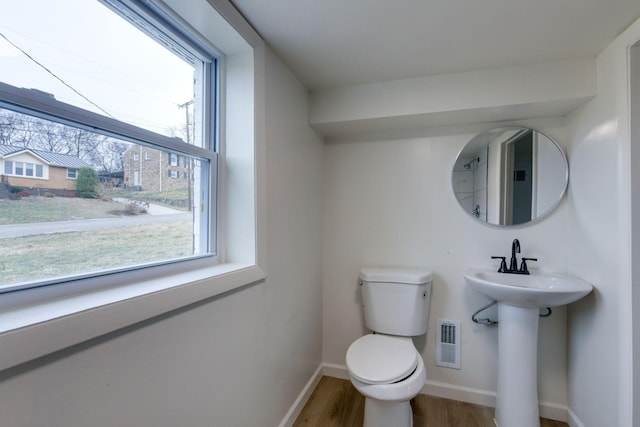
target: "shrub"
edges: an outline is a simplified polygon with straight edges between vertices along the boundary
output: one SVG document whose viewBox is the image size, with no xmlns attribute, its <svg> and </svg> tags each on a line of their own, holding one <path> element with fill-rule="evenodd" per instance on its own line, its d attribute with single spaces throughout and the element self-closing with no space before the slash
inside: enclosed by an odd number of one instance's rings
<svg viewBox="0 0 640 427">
<path fill-rule="evenodd" d="M 48 192 L 46 192 L 42 195 L 46 198 L 52 198 L 56 197 L 54 193 Z"/>
<path fill-rule="evenodd" d="M 16 194 L 22 192 L 24 189 L 21 187 L 15 186 L 11 186 L 10 189 L 10 193 Z"/>
<path fill-rule="evenodd" d="M 97 188 L 98 195 L 102 200 L 107 201 L 112 201 L 117 194 L 117 189 L 115 185 L 114 185 L 112 181 L 104 181 L 99 184 Z"/>
<path fill-rule="evenodd" d="M 143 214 L 147 212 L 148 203 L 141 202 L 137 201 L 130 201 L 126 204 L 125 209 L 125 213 L 129 215 L 136 215 Z"/>
<path fill-rule="evenodd" d="M 98 195 L 97 190 L 99 183 L 99 179 L 96 172 L 91 168 L 81 168 L 78 172 L 77 180 L 76 185 L 76 193 L 79 197 L 86 198 L 96 198 Z"/>
</svg>

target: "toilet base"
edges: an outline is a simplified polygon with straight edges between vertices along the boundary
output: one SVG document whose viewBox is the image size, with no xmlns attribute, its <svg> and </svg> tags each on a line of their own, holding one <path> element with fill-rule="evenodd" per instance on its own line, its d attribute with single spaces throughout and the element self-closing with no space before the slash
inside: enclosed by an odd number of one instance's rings
<svg viewBox="0 0 640 427">
<path fill-rule="evenodd" d="M 363 427 L 413 427 L 413 416 L 411 407 L 409 401 L 383 401 L 370 398 L 365 398 L 364 420 Z"/>
</svg>

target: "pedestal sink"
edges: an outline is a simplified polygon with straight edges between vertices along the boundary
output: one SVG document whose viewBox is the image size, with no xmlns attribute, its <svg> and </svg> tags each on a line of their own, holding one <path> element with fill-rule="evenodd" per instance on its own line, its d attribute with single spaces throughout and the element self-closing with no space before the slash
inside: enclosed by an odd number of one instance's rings
<svg viewBox="0 0 640 427">
<path fill-rule="evenodd" d="M 498 357 L 499 361 L 495 420 L 497 427 L 539 427 L 538 399 L 537 394 L 537 349 L 539 309 L 569 304 L 585 296 L 593 290 L 592 285 L 580 279 L 560 275 L 512 274 L 480 269 L 467 269 L 464 273 L 465 280 L 472 288 L 498 302 L 499 329 L 498 336 Z"/>
</svg>

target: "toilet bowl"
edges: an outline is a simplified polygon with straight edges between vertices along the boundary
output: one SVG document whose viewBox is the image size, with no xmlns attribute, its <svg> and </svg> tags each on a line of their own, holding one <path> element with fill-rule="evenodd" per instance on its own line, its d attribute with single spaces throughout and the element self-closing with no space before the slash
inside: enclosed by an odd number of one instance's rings
<svg viewBox="0 0 640 427">
<path fill-rule="evenodd" d="M 406 338 L 408 346 L 410 345 L 413 355 L 400 354 L 405 348 L 398 349 L 394 347 L 394 341 L 405 338 L 375 334 L 369 334 L 360 338 L 353 343 L 347 352 L 347 367 L 350 379 L 357 390 L 367 398 L 397 402 L 398 401 L 407 401 L 415 397 L 422 389 L 426 382 L 426 372 L 422 357 L 415 348 L 410 338 Z M 382 352 L 364 354 L 364 349 L 371 349 L 372 345 L 360 346 L 366 340 L 374 341 L 370 338 L 380 340 L 379 346 L 384 348 Z M 396 358 L 387 354 L 396 352 Z"/>
<path fill-rule="evenodd" d="M 346 354 L 346 364 L 350 379 L 355 388 L 365 397 L 364 427 L 413 427 L 413 417 L 409 401 L 419 394 L 426 382 L 426 371 L 421 354 L 415 347 L 411 337 L 425 334 L 427 330 L 428 311 L 431 289 L 431 271 L 425 270 L 363 268 L 360 275 L 365 315 L 365 323 L 374 333 L 365 335 L 355 340 L 349 347 Z"/>
<path fill-rule="evenodd" d="M 413 417 L 409 401 L 417 395 L 426 383 L 426 372 L 422 358 L 410 338 L 384 335 L 380 334 L 369 334 L 358 339 L 348 348 L 346 360 L 350 379 L 355 388 L 365 397 L 364 427 L 409 427 L 413 425 Z"/>
</svg>

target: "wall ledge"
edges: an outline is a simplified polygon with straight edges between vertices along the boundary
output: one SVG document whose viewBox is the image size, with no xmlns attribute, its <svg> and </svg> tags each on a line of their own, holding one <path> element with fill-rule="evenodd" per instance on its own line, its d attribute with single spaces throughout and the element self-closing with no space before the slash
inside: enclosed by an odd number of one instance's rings
<svg viewBox="0 0 640 427">
<path fill-rule="evenodd" d="M 573 111 L 596 96 L 596 65 L 595 58 L 558 61 L 547 63 L 433 76 L 317 91 L 310 95 L 310 125 L 327 138 L 383 131 L 423 128 L 427 127 L 528 119 L 544 117 L 563 116 Z"/>
</svg>

